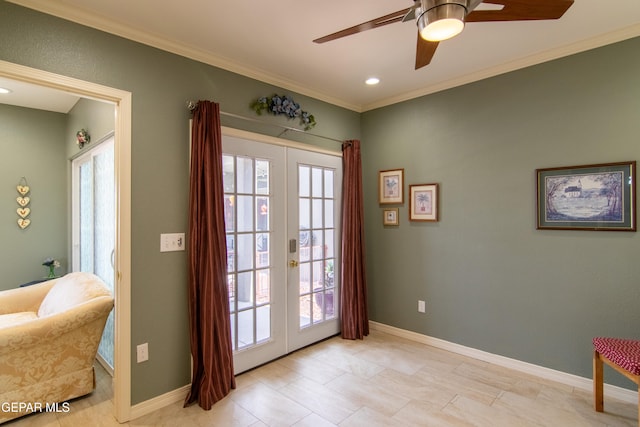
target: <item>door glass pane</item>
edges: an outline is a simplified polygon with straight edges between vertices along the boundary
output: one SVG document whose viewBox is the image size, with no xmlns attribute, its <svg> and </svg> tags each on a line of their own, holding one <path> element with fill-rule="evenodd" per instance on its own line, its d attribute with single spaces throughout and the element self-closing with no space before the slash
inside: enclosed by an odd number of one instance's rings
<svg viewBox="0 0 640 427">
<path fill-rule="evenodd" d="M 241 196 L 236 196 L 237 204 L 237 227 L 239 232 L 253 231 L 253 217 L 254 219 L 253 210 L 253 196 L 239 195 Z"/>
<path fill-rule="evenodd" d="M 94 224 L 93 273 L 101 278 L 114 295 L 114 285 L 115 273 L 113 261 L 115 246 L 115 189 L 114 166 L 114 151 L 112 146 L 105 150 L 101 150 L 93 159 L 94 179 Z M 107 319 L 99 347 L 98 352 L 110 367 L 114 367 L 114 311 L 112 310 Z"/>
<path fill-rule="evenodd" d="M 257 334 L 256 338 L 257 342 L 262 342 L 270 338 L 271 334 L 270 327 L 271 329 L 270 322 L 271 316 L 270 309 L 270 305 L 265 305 L 257 308 L 256 312 L 257 320 L 256 319 L 257 327 Z"/>
<path fill-rule="evenodd" d="M 253 194 L 253 159 L 241 157 L 237 157 L 237 174 L 236 178 L 238 193 L 247 194 Z"/>
<path fill-rule="evenodd" d="M 300 187 L 299 196 L 299 249 L 299 327 L 303 328 L 335 318 L 335 310 L 333 302 L 334 284 L 333 270 L 336 238 L 334 225 L 335 209 L 334 193 L 333 188 L 335 177 L 334 169 L 298 165 Z M 308 181 L 309 170 L 311 173 L 311 194 L 302 191 L 302 182 Z"/>
<path fill-rule="evenodd" d="M 255 339 L 254 314 L 253 310 L 240 311 L 237 315 L 238 328 L 238 338 L 237 349 L 242 349 L 251 346 L 255 344 Z"/>
<path fill-rule="evenodd" d="M 231 195 L 225 195 L 224 207 L 225 217 L 225 227 L 227 232 L 235 230 L 235 196 Z"/>
<path fill-rule="evenodd" d="M 115 189 L 114 142 L 112 138 L 96 146 L 81 157 L 73 162 L 74 195 L 74 244 L 73 271 L 89 272 L 98 275 L 115 295 L 115 276 L 114 272 L 115 254 Z M 107 365 L 114 367 L 114 313 L 112 310 L 107 319 L 98 349 L 98 353 Z"/>
<path fill-rule="evenodd" d="M 250 233 L 240 234 L 236 236 L 237 248 L 237 260 L 238 270 L 241 271 L 249 270 L 253 269 L 254 263 L 254 243 L 254 234 Z"/>
<path fill-rule="evenodd" d="M 324 215 L 323 208 L 323 199 L 312 199 L 312 225 L 314 229 L 318 229 L 322 228 L 323 224 L 323 219 Z"/>
<path fill-rule="evenodd" d="M 303 328 L 309 326 L 311 323 L 311 313 L 312 311 L 310 305 L 310 295 L 304 295 L 300 297 L 299 312 L 300 310 L 300 327 Z"/>
<path fill-rule="evenodd" d="M 334 174 L 332 170 L 325 170 L 324 173 L 324 180 L 325 178 L 324 187 L 325 197 L 328 198 L 333 198 L 333 186 Z"/>
<path fill-rule="evenodd" d="M 269 230 L 269 197 L 258 197 L 256 207 L 256 218 L 257 230 L 261 231 L 265 231 Z"/>
<path fill-rule="evenodd" d="M 256 160 L 256 194 L 269 194 L 269 162 L 265 160 Z"/>
<path fill-rule="evenodd" d="M 312 168 L 312 197 L 323 197 L 323 172 L 321 168 Z"/>
<path fill-rule="evenodd" d="M 311 276 L 310 263 L 307 262 L 299 264 L 299 276 L 300 274 L 299 283 L 299 291 L 300 295 L 306 294 L 311 291 Z"/>
<path fill-rule="evenodd" d="M 310 168 L 307 166 L 299 166 L 299 173 L 298 177 L 299 185 L 299 190 L 298 192 L 300 197 L 310 197 Z"/>
<path fill-rule="evenodd" d="M 227 236 L 227 255 L 229 298 L 231 317 L 233 350 L 246 349 L 271 340 L 271 276 L 272 272 L 271 247 L 271 228 L 270 205 L 272 199 L 270 177 L 270 161 L 240 156 L 225 155 L 223 159 L 225 167 L 225 216 Z"/>
<path fill-rule="evenodd" d="M 225 193 L 233 193 L 235 188 L 235 181 L 234 176 L 235 164 L 233 156 L 223 155 L 223 184 Z"/>
<path fill-rule="evenodd" d="M 79 170 L 79 232 L 80 248 L 79 257 L 80 261 L 79 270 L 85 272 L 93 272 L 93 224 L 93 165 L 91 160 L 80 165 Z"/>
</svg>

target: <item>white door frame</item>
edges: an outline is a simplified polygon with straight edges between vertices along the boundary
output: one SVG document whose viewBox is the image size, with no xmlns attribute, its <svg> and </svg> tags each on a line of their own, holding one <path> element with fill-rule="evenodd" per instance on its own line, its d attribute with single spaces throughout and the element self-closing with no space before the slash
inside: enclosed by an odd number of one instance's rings
<svg viewBox="0 0 640 427">
<path fill-rule="evenodd" d="M 113 380 L 114 396 L 114 415 L 121 424 L 131 419 L 131 327 L 131 167 L 131 93 L 117 89 L 12 63 L 0 60 L 0 76 L 11 79 L 41 86 L 60 90 L 86 98 L 108 102 L 114 104 L 115 112 L 115 144 L 116 230 L 116 242 L 115 265 L 116 276 L 115 287 L 115 372 Z"/>
</svg>

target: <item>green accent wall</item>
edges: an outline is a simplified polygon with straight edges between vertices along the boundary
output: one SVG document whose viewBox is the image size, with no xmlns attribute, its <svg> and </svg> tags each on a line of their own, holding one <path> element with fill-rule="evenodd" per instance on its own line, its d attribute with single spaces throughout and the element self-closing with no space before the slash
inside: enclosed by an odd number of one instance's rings
<svg viewBox="0 0 640 427">
<path fill-rule="evenodd" d="M 16 288 L 22 284 L 47 277 L 48 268 L 41 264 L 46 258 L 51 257 L 61 262 L 55 274 L 64 274 L 68 270 L 69 260 L 67 256 L 67 194 L 66 190 L 67 164 L 65 154 L 64 135 L 67 115 L 20 107 L 16 107 L 0 104 L 0 278 L 0 290 Z M 31 191 L 25 196 L 31 198 L 28 207 L 32 210 L 28 217 L 32 223 L 24 229 L 18 228 L 17 199 L 20 195 L 16 188 L 24 176 Z"/>
<path fill-rule="evenodd" d="M 542 168 L 640 160 L 640 37 L 362 114 L 362 128 L 366 223 L 365 234 L 370 316 L 372 320 L 481 350 L 589 378 L 591 374 L 592 337 L 602 335 L 640 339 L 640 236 L 634 232 L 536 230 L 536 168 Z M 400 227 L 382 226 L 382 209 L 377 200 L 377 171 L 398 168 L 405 169 L 405 203 L 400 206 Z M 435 223 L 408 222 L 408 189 L 410 184 L 440 183 L 440 221 Z M 633 384 L 618 375 L 608 375 L 606 381 L 629 387 Z M 426 300 L 427 314 L 417 313 L 417 300 Z"/>
<path fill-rule="evenodd" d="M 0 59 L 11 62 L 132 92 L 132 268 L 131 289 L 132 323 L 131 327 L 132 369 L 131 404 L 136 404 L 179 388 L 190 382 L 190 356 L 188 336 L 187 283 L 186 252 L 159 253 L 159 237 L 161 233 L 187 232 L 189 121 L 190 115 L 185 102 L 205 99 L 219 102 L 222 111 L 255 118 L 249 104 L 260 96 L 269 96 L 275 93 L 291 95 L 306 111 L 314 114 L 318 123 L 312 132 L 340 140 L 360 138 L 360 117 L 358 113 L 186 58 L 5 2 L 0 3 Z M 275 136 L 280 135 L 283 129 L 222 117 L 223 125 Z M 337 150 L 340 144 L 287 131 L 282 137 Z M 135 346 L 145 342 L 149 343 L 149 362 L 135 364 Z M 297 122 L 291 122 L 282 117 L 263 115 L 260 120 L 296 127 Z"/>
</svg>

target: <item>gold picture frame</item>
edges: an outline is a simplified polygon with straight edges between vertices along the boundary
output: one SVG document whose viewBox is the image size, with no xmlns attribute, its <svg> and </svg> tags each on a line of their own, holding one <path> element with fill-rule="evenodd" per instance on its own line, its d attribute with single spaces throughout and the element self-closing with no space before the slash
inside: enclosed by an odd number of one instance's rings
<svg viewBox="0 0 640 427">
<path fill-rule="evenodd" d="M 409 214 L 409 221 L 430 221 L 434 222 L 439 221 L 438 205 L 439 195 L 437 182 L 430 184 L 424 184 L 410 185 L 409 190 L 410 205 Z"/>
<path fill-rule="evenodd" d="M 379 204 L 404 204 L 404 169 L 395 169 L 393 170 L 385 170 L 379 172 L 378 195 L 379 193 Z"/>
<path fill-rule="evenodd" d="M 399 209 L 397 208 L 385 208 L 387 209 L 383 209 L 383 225 L 386 226 L 398 226 L 399 224 Z"/>
</svg>

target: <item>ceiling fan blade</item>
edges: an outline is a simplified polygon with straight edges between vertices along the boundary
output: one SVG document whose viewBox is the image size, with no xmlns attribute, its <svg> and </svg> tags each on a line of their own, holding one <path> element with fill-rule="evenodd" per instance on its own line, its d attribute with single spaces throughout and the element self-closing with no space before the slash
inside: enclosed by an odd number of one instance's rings
<svg viewBox="0 0 640 427">
<path fill-rule="evenodd" d="M 376 28 L 389 24 L 402 21 L 405 16 L 413 7 L 406 9 L 377 18 L 352 27 L 344 29 L 326 36 L 313 40 L 314 43 L 324 43 L 368 30 Z"/>
<path fill-rule="evenodd" d="M 575 0 L 483 0 L 483 3 L 495 4 L 505 6 L 500 10 L 475 10 L 469 13 L 464 20 L 467 22 L 515 21 L 524 20 L 540 20 L 559 19 L 573 4 Z"/>
<path fill-rule="evenodd" d="M 439 42 L 432 42 L 424 40 L 418 33 L 417 42 L 416 58 L 415 67 L 416 70 L 430 64 L 433 57 L 438 46 Z"/>
</svg>

